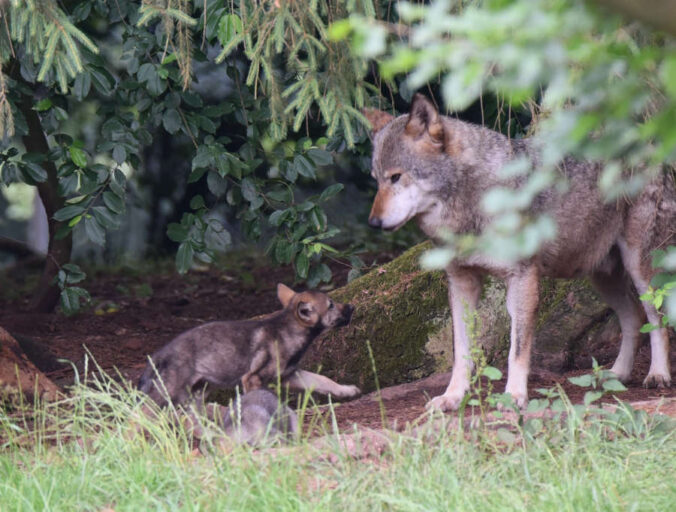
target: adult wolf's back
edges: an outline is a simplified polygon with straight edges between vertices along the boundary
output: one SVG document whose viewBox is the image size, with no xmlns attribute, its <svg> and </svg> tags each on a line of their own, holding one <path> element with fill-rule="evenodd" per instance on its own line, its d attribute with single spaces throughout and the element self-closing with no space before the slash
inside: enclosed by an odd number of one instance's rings
<svg viewBox="0 0 676 512">
<path fill-rule="evenodd" d="M 651 303 L 639 303 L 638 295 L 646 291 L 654 272 L 651 266 L 651 250 L 676 243 L 676 190 L 673 173 L 660 174 L 637 198 L 605 203 L 597 186 L 601 165 L 566 158 L 558 167 L 569 183 L 567 192 L 561 193 L 552 188 L 539 194 L 531 205 L 531 214 L 546 213 L 556 220 L 558 229 L 556 238 L 544 245 L 534 257 L 515 263 L 507 263 L 489 254 L 477 254 L 452 261 L 447 268 L 454 337 L 454 363 L 451 381 L 445 393 L 433 399 L 430 405 L 444 409 L 457 409 L 468 388 L 471 369 L 468 332 L 463 318 L 475 309 L 481 292 L 482 276 L 489 274 L 504 278 L 507 284 L 507 307 L 512 320 L 507 390 L 521 407 L 527 401 L 527 382 L 534 331 L 540 278 L 589 276 L 601 295 L 618 314 L 622 330 L 622 341 L 619 355 L 612 369 L 622 381 L 629 378 L 644 316 L 657 326 L 660 318 Z M 365 111 L 375 133 L 371 175 L 379 182 L 369 220 L 371 226 L 394 231 L 413 218 L 426 234 L 437 242 L 442 229 L 458 233 L 480 233 L 492 219 L 479 207 L 484 193 L 495 185 L 517 188 L 523 184 L 523 177 L 506 178 L 500 174 L 501 168 L 516 157 L 528 157 L 537 167 L 539 158 L 529 140 L 511 140 L 494 131 L 440 115 L 432 103 L 423 96 L 415 95 L 410 114 L 397 117 L 378 111 Z M 669 386 L 671 381 L 667 330 L 663 328 L 651 332 L 651 365 L 644 384 L 648 386 Z"/>
</svg>

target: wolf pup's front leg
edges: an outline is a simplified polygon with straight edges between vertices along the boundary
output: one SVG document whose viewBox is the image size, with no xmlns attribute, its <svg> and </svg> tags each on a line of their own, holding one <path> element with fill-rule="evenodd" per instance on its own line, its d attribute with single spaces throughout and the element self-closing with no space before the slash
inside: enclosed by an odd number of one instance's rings
<svg viewBox="0 0 676 512">
<path fill-rule="evenodd" d="M 473 368 L 470 351 L 470 334 L 468 330 L 468 323 L 476 313 L 476 308 L 482 288 L 482 280 L 480 274 L 469 271 L 448 270 L 449 299 L 452 317 L 454 344 L 454 361 L 451 380 L 444 394 L 434 398 L 427 404 L 428 408 L 439 409 L 443 411 L 457 410 L 465 395 L 469 389 L 470 375 Z"/>
<path fill-rule="evenodd" d="M 337 398 L 350 398 L 358 396 L 361 392 L 359 388 L 353 385 L 341 385 L 329 378 L 312 372 L 301 370 L 297 370 L 283 381 L 292 389 L 301 391 L 305 390 L 317 392 L 326 395 L 330 394 Z"/>
</svg>

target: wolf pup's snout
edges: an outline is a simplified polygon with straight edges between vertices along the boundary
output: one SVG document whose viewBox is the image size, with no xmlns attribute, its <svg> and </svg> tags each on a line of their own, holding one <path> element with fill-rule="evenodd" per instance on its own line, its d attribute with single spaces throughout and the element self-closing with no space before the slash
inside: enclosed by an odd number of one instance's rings
<svg viewBox="0 0 676 512">
<path fill-rule="evenodd" d="M 373 228 L 377 229 L 382 227 L 382 219 L 376 216 L 370 216 L 368 220 L 368 225 Z"/>
<path fill-rule="evenodd" d="M 344 326 L 349 324 L 351 320 L 351 318 L 355 308 L 352 304 L 345 304 L 343 307 L 341 317 L 341 321 L 340 326 Z"/>
</svg>

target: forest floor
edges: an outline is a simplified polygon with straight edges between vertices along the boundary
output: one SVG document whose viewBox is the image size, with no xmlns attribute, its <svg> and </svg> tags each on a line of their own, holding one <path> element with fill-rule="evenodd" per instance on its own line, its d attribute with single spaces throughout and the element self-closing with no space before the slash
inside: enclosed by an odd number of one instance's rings
<svg viewBox="0 0 676 512">
<path fill-rule="evenodd" d="M 0 295 L 0 324 L 18 340 L 31 359 L 58 385 L 67 386 L 75 380 L 75 369 L 82 376 L 86 352 L 90 353 L 98 365 L 108 374 L 136 382 L 146 364 L 146 357 L 185 330 L 208 321 L 241 319 L 270 312 L 280 308 L 276 296 L 276 283 L 281 282 L 288 284 L 292 269 L 262 264 L 259 257 L 240 257 L 222 268 L 191 272 L 183 276 L 177 274 L 172 264 L 144 264 L 140 267 L 91 271 L 85 285 L 92 295 L 92 307 L 70 318 L 61 313 L 39 314 L 27 312 L 27 302 L 20 291 L 28 288 L 34 276 L 19 269 L 1 276 L 6 288 Z M 384 417 L 389 427 L 401 428 L 423 415 L 426 400 L 444 392 L 450 374 L 439 374 L 419 381 L 385 389 L 335 407 L 336 420 L 340 429 L 349 428 L 355 423 L 362 427 L 381 428 Z M 660 411 L 676 417 L 676 389 L 644 389 L 641 383 L 648 370 L 650 353 L 648 344 L 644 342 L 639 351 L 629 389 L 617 395 L 620 399 L 634 403 L 665 399 Z M 567 377 L 588 373 L 590 368 L 582 368 L 563 374 L 539 371 L 533 367 L 529 385 L 531 398 L 538 396 L 535 390 L 560 385 L 573 402 L 581 402 L 586 390 L 570 383 Z M 336 286 L 345 284 L 349 268 L 333 263 Z M 385 263 L 393 255 L 382 255 L 371 260 Z M 503 391 L 505 382 L 504 378 L 493 386 L 496 391 Z M 671 347 L 672 368 L 676 367 L 676 349 Z M 615 401 L 610 394 L 604 400 Z M 72 365 L 58 361 L 67 359 Z"/>
</svg>

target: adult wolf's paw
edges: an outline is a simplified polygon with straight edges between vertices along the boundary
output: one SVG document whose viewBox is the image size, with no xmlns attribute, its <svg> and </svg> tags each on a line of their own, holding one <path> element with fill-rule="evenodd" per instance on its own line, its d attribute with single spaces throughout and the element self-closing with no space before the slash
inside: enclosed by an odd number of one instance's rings
<svg viewBox="0 0 676 512">
<path fill-rule="evenodd" d="M 446 394 L 435 397 L 428 402 L 427 401 L 426 408 L 429 410 L 438 410 L 443 412 L 450 411 L 454 411 L 458 409 L 464 397 L 464 393 L 462 394 Z"/>
<path fill-rule="evenodd" d="M 353 398 L 358 396 L 361 394 L 361 390 L 357 386 L 351 385 L 341 385 L 336 391 L 331 393 L 337 398 Z"/>
<path fill-rule="evenodd" d="M 667 388 L 671 387 L 671 377 L 667 374 L 649 373 L 643 382 L 643 386 L 647 388 Z"/>
</svg>

